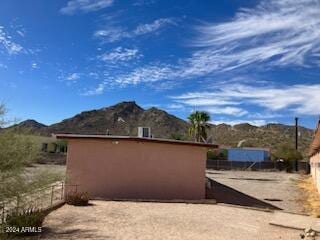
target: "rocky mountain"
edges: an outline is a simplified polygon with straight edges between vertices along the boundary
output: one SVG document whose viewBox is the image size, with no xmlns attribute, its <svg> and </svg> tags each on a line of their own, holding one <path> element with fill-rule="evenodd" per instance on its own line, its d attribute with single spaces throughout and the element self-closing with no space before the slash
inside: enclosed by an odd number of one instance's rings
<svg viewBox="0 0 320 240">
<path fill-rule="evenodd" d="M 134 102 L 121 102 L 121 103 L 108 107 L 96 110 L 86 111 L 52 125 L 46 126 L 33 120 L 28 120 L 12 127 L 30 129 L 32 132 L 48 136 L 54 133 L 102 134 L 106 134 L 106 132 L 113 135 L 126 135 L 137 136 L 137 126 L 151 127 L 153 136 L 159 138 L 170 138 L 191 140 L 187 134 L 188 124 L 187 122 L 157 108 L 143 109 Z M 274 150 L 278 145 L 283 143 L 294 144 L 295 127 L 281 124 L 269 124 L 259 127 L 245 123 L 232 126 L 226 124 L 212 125 L 208 133 L 212 141 L 221 145 L 236 147 L 241 140 L 243 147 L 266 147 Z M 299 147 L 304 154 L 306 154 L 314 132 L 313 130 L 302 127 L 300 126 Z"/>
<path fill-rule="evenodd" d="M 52 125 L 47 128 L 47 133 L 69 133 L 92 134 L 106 134 L 106 132 L 112 135 L 128 135 L 137 136 L 137 127 L 140 126 L 151 127 L 152 133 L 155 137 L 170 138 L 173 133 L 180 134 L 185 134 L 188 124 L 184 121 L 176 117 L 156 108 L 152 108 L 145 110 L 139 106 L 134 102 L 123 102 L 113 106 L 96 110 L 83 112 L 71 118 L 62 121 L 62 122 Z"/>
<path fill-rule="evenodd" d="M 17 131 L 22 130 L 24 130 L 33 133 L 41 133 L 46 131 L 47 127 L 47 126 L 34 120 L 30 119 L 23 121 L 19 123 L 9 127 L 8 129 L 17 130 Z"/>
</svg>

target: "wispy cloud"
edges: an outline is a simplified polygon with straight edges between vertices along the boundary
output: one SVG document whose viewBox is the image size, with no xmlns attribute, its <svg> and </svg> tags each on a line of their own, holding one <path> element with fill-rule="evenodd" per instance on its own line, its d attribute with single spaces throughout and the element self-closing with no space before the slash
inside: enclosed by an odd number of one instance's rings
<svg viewBox="0 0 320 240">
<path fill-rule="evenodd" d="M 232 110 L 234 107 L 229 106 L 236 104 L 238 109 L 234 109 L 235 116 L 237 110 L 241 112 L 240 108 L 251 107 L 260 107 L 269 111 L 276 113 L 280 111 L 287 111 L 295 114 L 316 115 L 320 114 L 320 97 L 319 93 L 320 89 L 320 84 L 310 84 L 286 86 L 254 86 L 239 84 L 234 84 L 230 85 L 226 85 L 222 88 L 217 88 L 213 87 L 210 91 L 196 92 L 192 92 L 173 97 L 172 97 L 176 102 L 190 106 L 197 106 L 209 110 L 213 108 L 219 115 L 223 110 L 228 108 Z"/>
<path fill-rule="evenodd" d="M 126 85 L 158 81 L 175 80 L 173 81 L 192 79 L 205 76 L 210 76 L 229 71 L 246 68 L 257 69 L 268 69 L 268 67 L 281 67 L 296 66 L 307 67 L 313 65 L 319 65 L 320 47 L 320 2 L 313 0 L 274 0 L 268 1 L 264 0 L 253 9 L 240 9 L 232 20 L 220 23 L 209 23 L 196 27 L 197 36 L 192 42 L 192 46 L 196 47 L 189 57 L 178 59 L 175 64 L 157 63 L 150 63 L 110 80 L 114 80 L 121 85 Z M 150 24 L 141 25 L 131 32 L 127 32 L 120 28 L 109 28 L 95 34 L 103 36 L 110 42 L 148 32 L 152 32 L 164 25 L 174 23 L 163 19 Z M 150 74 L 155 73 L 156 77 L 150 78 Z"/>
<path fill-rule="evenodd" d="M 62 14 L 71 15 L 75 14 L 77 12 L 85 12 L 83 13 L 89 12 L 96 11 L 109 7 L 113 4 L 114 1 L 112 0 L 70 0 L 72 1 L 68 1 L 67 5 L 64 7 L 60 9 L 60 11 Z"/>
<path fill-rule="evenodd" d="M 153 4 L 157 2 L 157 0 L 138 0 L 134 2 L 133 5 L 134 6 L 143 6 Z"/>
<path fill-rule="evenodd" d="M 38 69 L 39 67 L 37 63 L 33 62 L 32 64 L 31 62 L 31 68 L 34 69 Z"/>
<path fill-rule="evenodd" d="M 6 33 L 3 26 L 0 26 L 0 47 L 4 48 L 8 54 L 12 55 L 21 53 L 25 50 L 24 49 L 20 44 L 16 43 L 13 41 L 11 36 Z"/>
<path fill-rule="evenodd" d="M 0 63 L 0 68 L 2 68 L 7 69 L 8 67 L 6 64 Z"/>
<path fill-rule="evenodd" d="M 235 107 L 225 106 L 227 107 L 209 107 L 202 109 L 210 113 L 215 114 L 231 115 L 236 116 L 242 116 L 247 114 L 248 112 L 245 110 L 241 108 Z"/>
<path fill-rule="evenodd" d="M 102 29 L 98 30 L 94 33 L 94 36 L 100 38 L 104 41 L 109 42 L 115 42 L 125 38 L 131 38 L 151 33 L 156 33 L 161 29 L 169 25 L 174 25 L 176 24 L 173 18 L 161 18 L 157 19 L 151 23 L 141 24 L 131 31 L 129 31 L 126 29 L 122 27 L 113 25 L 114 24 L 109 24 Z"/>
<path fill-rule="evenodd" d="M 131 84 L 135 85 L 141 83 L 141 82 L 148 83 L 156 82 L 160 80 L 166 79 L 168 75 L 172 74 L 172 70 L 171 66 L 168 66 L 159 64 L 158 66 L 152 66 L 137 68 L 132 72 L 126 75 L 126 74 L 118 76 L 115 77 L 112 82 L 117 84 L 120 85 L 125 86 Z"/>
<path fill-rule="evenodd" d="M 85 96 L 91 96 L 98 95 L 102 94 L 105 89 L 106 85 L 107 84 L 101 83 L 95 88 L 90 90 L 85 91 L 80 95 Z"/>
<path fill-rule="evenodd" d="M 142 57 L 142 55 L 137 48 L 126 48 L 118 47 L 108 52 L 107 52 L 99 56 L 98 55 L 98 59 L 108 63 L 110 63 L 114 64 L 120 62 L 124 62 L 128 61 Z"/>
<path fill-rule="evenodd" d="M 245 66 L 252 64 L 267 63 L 273 66 L 282 66 L 295 65 L 304 66 L 314 64 L 318 64 L 317 57 L 320 51 L 320 3 L 316 0 L 264 0 L 256 7 L 252 9 L 241 9 L 231 21 L 215 24 L 208 23 L 196 28 L 200 33 L 199 37 L 193 42 L 194 46 L 204 47 L 208 49 L 203 52 L 204 58 L 201 60 L 208 58 L 209 61 L 218 65 L 216 69 L 223 70 L 229 70 Z"/>
<path fill-rule="evenodd" d="M 68 81 L 74 82 L 78 81 L 81 77 L 81 74 L 79 73 L 72 73 L 68 75 L 65 79 Z"/>
<path fill-rule="evenodd" d="M 166 75 L 171 74 L 171 67 L 159 64 L 159 66 L 154 66 L 137 68 L 129 74 L 124 74 L 114 75 L 106 74 L 103 81 L 96 86 L 96 87 L 85 92 L 83 95 L 98 95 L 103 93 L 107 84 L 110 88 L 115 87 L 124 87 L 128 85 L 136 85 L 141 83 L 150 84 L 157 82 L 157 86 L 153 86 L 157 89 L 166 89 L 170 88 L 175 84 L 172 81 L 168 82 L 158 82 L 158 81 L 166 78 Z"/>
<path fill-rule="evenodd" d="M 144 24 L 138 25 L 136 29 L 133 31 L 133 35 L 137 36 L 139 35 L 143 35 L 151 32 L 155 32 L 164 27 L 168 25 L 174 25 L 176 24 L 174 20 L 170 18 L 160 18 L 151 23 Z"/>
<path fill-rule="evenodd" d="M 268 122 L 265 120 L 258 119 L 256 120 L 249 119 L 237 120 L 230 120 L 227 119 L 223 120 L 215 120 L 210 123 L 218 125 L 219 124 L 226 124 L 234 126 L 235 125 L 244 123 L 248 123 L 255 126 L 262 126 L 267 124 Z"/>
</svg>

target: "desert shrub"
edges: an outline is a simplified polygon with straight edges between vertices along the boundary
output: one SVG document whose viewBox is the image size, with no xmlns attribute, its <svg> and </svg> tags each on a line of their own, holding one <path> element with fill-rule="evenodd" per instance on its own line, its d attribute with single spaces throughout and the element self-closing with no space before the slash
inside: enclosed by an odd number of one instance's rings
<svg viewBox="0 0 320 240">
<path fill-rule="evenodd" d="M 207 152 L 207 159 L 212 160 L 227 160 L 227 150 L 225 149 L 212 149 Z"/>
<path fill-rule="evenodd" d="M 171 134 L 170 138 L 174 140 L 185 140 L 185 136 L 181 134 L 177 133 L 172 133 L 174 134 Z"/>
<path fill-rule="evenodd" d="M 32 136 L 29 131 L 21 129 L 9 129 L 7 128 L 0 131 L 0 201 L 12 198 L 35 189 L 46 186 L 51 183 L 62 179 L 61 174 L 57 174 L 46 171 L 38 171 L 31 174 L 28 168 L 39 158 L 40 150 L 39 138 L 36 136 Z M 4 106 L 0 104 L 0 128 L 6 126 L 7 122 L 5 119 L 5 114 L 6 112 Z"/>
<path fill-rule="evenodd" d="M 47 212 L 43 211 L 43 210 L 31 208 L 21 210 L 12 212 L 8 215 L 6 216 L 6 220 L 2 227 L 3 228 L 2 230 L 3 234 L 8 236 L 17 235 L 24 236 L 37 234 L 37 233 L 41 232 L 41 228 L 44 220 L 47 214 Z"/>
<path fill-rule="evenodd" d="M 87 206 L 89 202 L 89 196 L 87 192 L 74 192 L 67 194 L 66 199 L 66 203 L 70 205 L 79 206 Z"/>
<path fill-rule="evenodd" d="M 279 146 L 273 154 L 272 158 L 275 160 L 281 159 L 284 160 L 285 166 L 286 166 L 286 170 L 289 172 L 293 171 L 295 167 L 295 162 L 298 161 L 302 160 L 303 158 L 302 154 L 292 146 L 287 144 L 283 144 Z"/>
</svg>

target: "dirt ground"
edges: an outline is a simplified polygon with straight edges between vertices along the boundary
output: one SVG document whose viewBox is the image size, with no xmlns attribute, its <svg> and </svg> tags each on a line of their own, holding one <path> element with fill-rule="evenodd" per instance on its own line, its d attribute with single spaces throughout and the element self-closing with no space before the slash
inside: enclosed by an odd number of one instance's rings
<svg viewBox="0 0 320 240">
<path fill-rule="evenodd" d="M 272 213 L 268 212 L 245 209 L 236 207 L 202 204 L 168 203 L 134 202 L 98 201 L 92 201 L 92 205 L 87 207 L 77 207 L 66 205 L 50 214 L 46 219 L 44 225 L 44 232 L 41 239 L 61 240 L 66 239 L 93 239 L 100 240 L 104 239 L 125 240 L 130 239 L 149 240 L 174 240 L 179 239 L 188 240 L 205 240 L 209 239 L 218 240 L 234 239 L 232 240 L 300 239 L 299 235 L 301 231 L 283 228 L 275 226 L 269 225 L 269 222 L 272 218 Z"/>
<path fill-rule="evenodd" d="M 300 201 L 298 201 L 302 191 L 297 186 L 298 182 L 302 177 L 301 175 L 292 173 L 292 174 L 283 172 L 239 171 L 225 171 L 207 170 L 207 177 L 217 182 L 217 186 L 224 191 L 232 192 L 232 194 L 238 193 L 234 198 L 239 199 L 242 193 L 256 199 L 262 201 L 276 207 L 288 212 L 300 213 L 304 213 L 304 209 Z M 222 202 L 227 198 L 223 195 Z M 231 201 L 226 203 L 232 203 Z"/>
</svg>

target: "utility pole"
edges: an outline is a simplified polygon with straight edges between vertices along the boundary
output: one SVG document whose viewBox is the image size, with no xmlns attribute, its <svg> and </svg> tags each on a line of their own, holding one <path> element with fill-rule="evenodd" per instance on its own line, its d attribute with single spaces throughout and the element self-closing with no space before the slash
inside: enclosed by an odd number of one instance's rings
<svg viewBox="0 0 320 240">
<path fill-rule="evenodd" d="M 295 117 L 295 148 L 298 152 L 298 117 Z M 298 160 L 296 160 L 295 163 L 295 170 L 298 171 Z"/>
<path fill-rule="evenodd" d="M 295 117 L 295 149 L 298 150 L 298 117 Z"/>
</svg>

